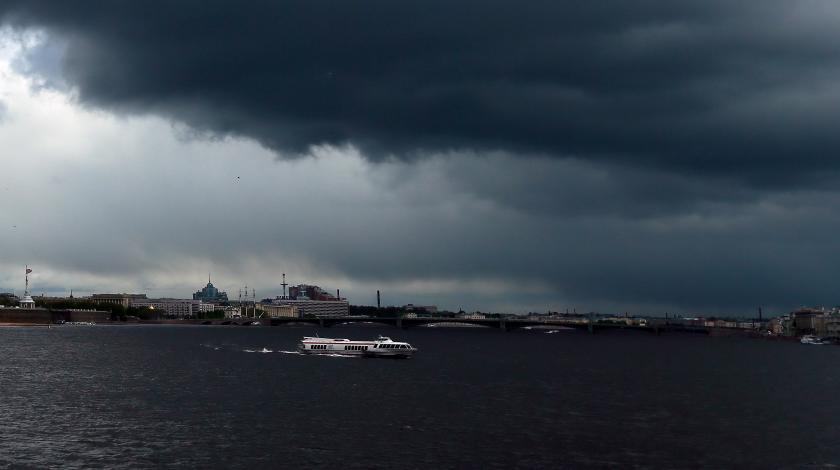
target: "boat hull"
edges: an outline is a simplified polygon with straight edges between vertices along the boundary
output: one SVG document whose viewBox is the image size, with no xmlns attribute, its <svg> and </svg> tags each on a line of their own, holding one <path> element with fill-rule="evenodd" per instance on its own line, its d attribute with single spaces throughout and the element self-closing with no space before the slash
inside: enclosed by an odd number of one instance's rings
<svg viewBox="0 0 840 470">
<path fill-rule="evenodd" d="M 367 351 L 363 353 L 364 357 L 384 358 L 403 359 L 410 359 L 413 355 L 415 351 L 398 352 L 382 351 L 384 352 L 372 351 Z"/>
</svg>

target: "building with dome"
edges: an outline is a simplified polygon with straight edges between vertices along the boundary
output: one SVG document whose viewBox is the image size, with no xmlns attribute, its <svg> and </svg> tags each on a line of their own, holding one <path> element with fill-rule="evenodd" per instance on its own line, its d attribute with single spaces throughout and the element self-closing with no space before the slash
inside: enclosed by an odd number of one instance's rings
<svg viewBox="0 0 840 470">
<path fill-rule="evenodd" d="M 220 291 L 213 285 L 208 275 L 208 282 L 206 286 L 193 294 L 193 300 L 200 300 L 209 303 L 216 303 L 228 302 L 228 297 L 226 292 Z"/>
</svg>

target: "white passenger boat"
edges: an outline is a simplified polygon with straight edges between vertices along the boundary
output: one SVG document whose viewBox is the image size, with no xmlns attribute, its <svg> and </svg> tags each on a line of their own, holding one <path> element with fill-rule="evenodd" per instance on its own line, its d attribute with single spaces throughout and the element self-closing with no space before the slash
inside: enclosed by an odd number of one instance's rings
<svg viewBox="0 0 840 470">
<path fill-rule="evenodd" d="M 387 337 L 381 336 L 371 341 L 314 337 L 304 337 L 298 345 L 298 350 L 305 354 L 330 354 L 373 357 L 409 358 L 418 350 L 407 343 L 394 341 Z"/>
</svg>

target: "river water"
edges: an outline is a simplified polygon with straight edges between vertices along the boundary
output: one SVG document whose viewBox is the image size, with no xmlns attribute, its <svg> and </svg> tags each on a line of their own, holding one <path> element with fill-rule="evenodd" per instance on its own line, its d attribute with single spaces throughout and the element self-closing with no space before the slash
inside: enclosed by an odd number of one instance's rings
<svg viewBox="0 0 840 470">
<path fill-rule="evenodd" d="M 0 328 L 0 467 L 123 468 L 189 467 L 194 468 L 604 468 L 753 468 L 828 467 L 840 464 L 840 347 L 749 339 L 633 333 L 509 332 L 488 329 L 341 327 L 319 330 L 309 327 L 64 326 L 57 328 Z M 296 355 L 296 341 L 317 331 L 323 336 L 368 339 L 382 333 L 411 343 L 421 350 L 411 361 Z"/>
</svg>

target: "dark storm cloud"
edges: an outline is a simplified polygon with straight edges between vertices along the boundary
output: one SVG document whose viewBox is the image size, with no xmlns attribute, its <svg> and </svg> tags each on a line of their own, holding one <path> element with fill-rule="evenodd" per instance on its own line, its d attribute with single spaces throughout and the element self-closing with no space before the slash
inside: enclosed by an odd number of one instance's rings
<svg viewBox="0 0 840 470">
<path fill-rule="evenodd" d="M 421 2 L 296 0 L 275 2 L 183 1 L 172 2 L 54 1 L 0 1 L 4 21 L 15 26 L 44 28 L 68 42 L 63 74 L 85 103 L 121 112 L 161 114 L 209 133 L 247 135 L 280 152 L 297 152 L 317 143 L 355 143 L 372 156 L 394 154 L 402 158 L 431 151 L 463 148 L 600 159 L 679 172 L 726 174 L 751 183 L 777 181 L 837 166 L 840 136 L 833 128 L 840 117 L 840 91 L 834 82 L 840 62 L 835 21 L 839 15 L 832 1 L 599 1 L 425 1 Z"/>
<path fill-rule="evenodd" d="M 208 264 L 227 268 L 230 283 L 263 266 L 268 291 L 272 276 L 297 264 L 299 273 L 353 280 L 375 292 L 381 285 L 439 284 L 447 287 L 426 292 L 429 303 L 450 294 L 448 307 L 497 304 L 549 306 L 561 301 L 583 308 L 674 306 L 687 310 L 751 312 L 758 303 L 788 308 L 805 303 L 836 303 L 832 269 L 838 259 L 840 135 L 835 129 L 840 119 L 840 7 L 835 0 L 689 1 L 380 1 L 22 1 L 0 0 L 0 21 L 21 31 L 46 30 L 48 40 L 28 47 L 14 69 L 37 79 L 31 84 L 72 90 L 83 105 L 124 115 L 153 114 L 174 121 L 182 136 L 249 136 L 282 156 L 310 151 L 319 158 L 276 163 L 249 142 L 226 141 L 211 158 L 211 147 L 171 146 L 168 126 L 142 132 L 128 124 L 106 139 L 82 124 L 64 134 L 89 141 L 62 172 L 50 165 L 29 172 L 57 171 L 70 187 L 54 196 L 53 207 L 87 208 L 81 215 L 65 210 L 37 220 L 47 228 L 2 235 L 15 242 L 15 265 L 32 262 L 36 254 L 58 271 L 88 274 L 87 286 L 114 276 L 138 288 L 204 273 Z M 52 182 L 37 192 L 37 203 L 49 207 Z M 36 146 L 18 153 L 18 162 L 38 161 L 28 153 L 49 151 Z M 223 214 L 233 230 L 221 229 L 210 214 Z M 17 148 L 32 142 L 32 132 L 22 128 Z M 117 226 L 100 213 L 127 215 Z M 250 183 L 230 187 L 231 171 Z M 379 163 L 362 162 L 348 143 Z M 83 163 L 88 153 L 97 154 L 97 165 Z M 39 205 L 17 215 L 40 213 Z M 114 183 L 113 174 L 131 175 Z"/>
</svg>

